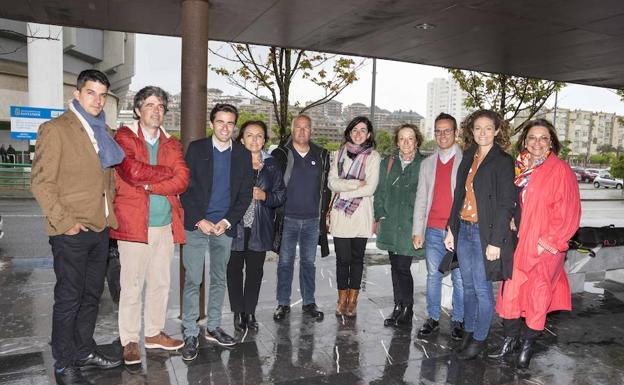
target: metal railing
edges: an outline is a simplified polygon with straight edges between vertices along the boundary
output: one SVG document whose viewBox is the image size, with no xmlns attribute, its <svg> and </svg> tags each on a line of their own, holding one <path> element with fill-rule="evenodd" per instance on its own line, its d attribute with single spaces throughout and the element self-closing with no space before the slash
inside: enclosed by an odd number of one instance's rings
<svg viewBox="0 0 624 385">
<path fill-rule="evenodd" d="M 31 164 L 27 163 L 0 163 L 0 196 L 7 197 L 26 197 L 31 196 L 30 188 L 31 170 Z"/>
</svg>

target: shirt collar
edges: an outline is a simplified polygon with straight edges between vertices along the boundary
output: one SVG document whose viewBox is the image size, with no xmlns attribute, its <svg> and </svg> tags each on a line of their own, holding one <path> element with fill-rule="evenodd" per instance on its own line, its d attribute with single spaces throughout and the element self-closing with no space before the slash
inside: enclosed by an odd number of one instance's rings
<svg viewBox="0 0 624 385">
<path fill-rule="evenodd" d="M 222 152 L 233 149 L 232 148 L 232 144 L 233 142 L 231 138 L 230 138 L 228 146 L 224 149 L 220 149 L 216 144 L 213 138 L 212 142 L 213 148 L 219 151 L 220 152 Z"/>
</svg>

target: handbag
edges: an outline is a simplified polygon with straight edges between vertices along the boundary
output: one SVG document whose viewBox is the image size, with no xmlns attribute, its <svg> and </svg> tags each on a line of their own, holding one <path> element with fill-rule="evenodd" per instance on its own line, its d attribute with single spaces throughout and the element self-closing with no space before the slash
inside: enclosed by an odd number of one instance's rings
<svg viewBox="0 0 624 385">
<path fill-rule="evenodd" d="M 329 231 L 331 223 L 331 212 L 332 212 L 335 200 L 338 194 L 336 193 L 334 193 L 329 205 L 329 207 L 326 214 L 325 220 L 326 230 L 328 234 L 329 232 Z"/>
<path fill-rule="evenodd" d="M 443 274 L 447 273 L 454 269 L 459 267 L 459 263 L 457 257 L 456 251 L 447 251 L 440 263 L 438 267 L 438 271 Z"/>
</svg>

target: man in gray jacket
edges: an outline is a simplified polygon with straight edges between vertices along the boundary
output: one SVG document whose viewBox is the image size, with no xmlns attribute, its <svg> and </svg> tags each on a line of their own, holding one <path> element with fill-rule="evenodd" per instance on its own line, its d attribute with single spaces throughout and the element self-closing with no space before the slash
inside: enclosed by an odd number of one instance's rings
<svg viewBox="0 0 624 385">
<path fill-rule="evenodd" d="M 455 142 L 457 130 L 457 124 L 454 117 L 446 113 L 442 113 L 435 118 L 434 134 L 438 146 L 432 155 L 428 157 L 422 162 L 419 175 L 419 181 L 413 215 L 413 244 L 416 249 L 422 248 L 424 242 L 427 266 L 427 302 L 428 318 L 417 334 L 419 338 L 427 337 L 439 330 L 439 323 L 441 303 L 441 290 L 443 275 L 437 270 L 446 252 L 443 241 L 447 231 L 446 227 L 453 201 L 453 195 L 455 188 L 457 171 L 462 159 L 462 152 L 460 148 Z M 463 336 L 463 289 L 460 271 L 456 268 L 451 271 L 451 276 L 453 284 L 453 310 L 451 318 L 451 337 L 456 340 L 461 340 Z"/>
</svg>

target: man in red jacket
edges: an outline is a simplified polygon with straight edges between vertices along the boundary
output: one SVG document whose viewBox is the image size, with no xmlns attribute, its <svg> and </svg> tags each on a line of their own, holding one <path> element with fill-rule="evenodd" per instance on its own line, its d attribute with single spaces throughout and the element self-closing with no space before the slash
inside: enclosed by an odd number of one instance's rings
<svg viewBox="0 0 624 385">
<path fill-rule="evenodd" d="M 168 94 L 159 87 L 147 86 L 135 95 L 133 108 L 136 121 L 131 127 L 120 127 L 115 138 L 126 154 L 124 161 L 117 167 L 116 182 L 117 190 L 114 205 L 119 224 L 117 230 L 111 232 L 111 237 L 119 240 L 118 244 L 121 262 L 119 317 L 119 335 L 124 348 L 123 357 L 126 365 L 140 364 L 141 360 L 139 345 L 141 318 L 142 292 L 145 284 L 144 332 L 146 349 L 155 348 L 169 350 L 175 350 L 183 346 L 183 341 L 171 338 L 163 332 L 165 322 L 170 282 L 170 265 L 174 250 L 174 243 L 184 243 L 183 213 L 178 196 L 186 190 L 189 179 L 189 170 L 183 158 L 182 148 L 178 140 L 170 136 L 161 125 L 167 110 Z"/>
</svg>

